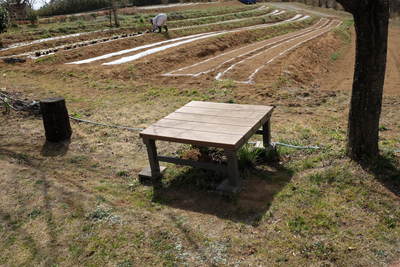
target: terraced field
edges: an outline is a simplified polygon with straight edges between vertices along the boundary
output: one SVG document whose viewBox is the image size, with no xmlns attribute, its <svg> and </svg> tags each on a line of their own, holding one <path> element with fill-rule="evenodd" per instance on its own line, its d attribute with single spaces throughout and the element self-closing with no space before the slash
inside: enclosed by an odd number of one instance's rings
<svg viewBox="0 0 400 267">
<path fill-rule="evenodd" d="M 46 57 L 51 59 L 51 65 L 64 63 L 71 65 L 112 66 L 141 63 L 144 60 L 151 60 L 155 57 L 163 57 L 163 53 L 176 54 L 182 49 L 190 50 L 201 42 L 207 48 L 207 40 L 214 40 L 219 37 L 224 38 L 238 34 L 246 34 L 255 39 L 266 39 L 262 41 L 252 41 L 247 38 L 240 38 L 242 43 L 233 44 L 226 48 L 212 52 L 212 57 L 200 52 L 195 55 L 190 55 L 186 62 L 195 62 L 183 67 L 177 68 L 171 72 L 159 73 L 165 77 L 195 77 L 201 79 L 200 74 L 204 79 L 204 74 L 213 75 L 216 80 L 220 81 L 225 79 L 237 82 L 250 84 L 261 80 L 255 77 L 265 70 L 266 66 L 279 57 L 284 57 L 287 53 L 311 40 L 320 36 L 339 26 L 340 22 L 327 18 L 319 20 L 312 16 L 275 9 L 263 4 L 245 8 L 241 6 L 232 6 L 223 13 L 216 8 L 213 15 L 197 12 L 189 11 L 174 12 L 169 15 L 173 18 L 169 21 L 170 30 L 168 34 L 153 34 L 145 32 L 133 32 L 129 29 L 121 29 L 118 35 L 108 35 L 116 30 L 100 30 L 70 34 L 11 44 L 0 50 L 0 60 L 11 57 L 20 58 L 28 58 L 30 62 L 41 61 L 47 61 Z M 90 38 L 96 36 L 105 35 L 105 37 Z M 175 68 L 169 65 L 165 68 Z"/>
</svg>

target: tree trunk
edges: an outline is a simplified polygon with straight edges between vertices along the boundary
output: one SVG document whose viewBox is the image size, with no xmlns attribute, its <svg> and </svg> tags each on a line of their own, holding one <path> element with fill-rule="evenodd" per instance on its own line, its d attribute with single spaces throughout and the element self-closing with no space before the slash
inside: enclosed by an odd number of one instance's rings
<svg viewBox="0 0 400 267">
<path fill-rule="evenodd" d="M 117 5 L 115 1 L 116 0 L 112 0 L 112 11 L 114 18 L 114 23 L 116 27 L 119 27 L 120 26 L 118 16 Z"/>
<path fill-rule="evenodd" d="M 334 0 L 332 2 L 332 8 L 336 10 L 337 10 L 337 2 Z"/>
<path fill-rule="evenodd" d="M 357 161 L 366 159 L 375 158 L 379 153 L 378 143 L 379 139 L 379 123 L 381 112 L 383 89 L 385 77 L 387 51 L 388 29 L 389 9 L 387 0 L 370 0 L 361 2 L 355 0 L 357 8 L 352 11 L 354 18 L 357 36 L 356 45 L 356 61 L 352 94 L 348 125 L 348 137 L 347 152 L 350 157 Z"/>
<path fill-rule="evenodd" d="M 110 9 L 108 14 L 109 16 L 110 29 L 113 25 L 112 24 L 112 10 Z"/>
<path fill-rule="evenodd" d="M 65 102 L 64 98 L 53 98 L 40 101 L 40 107 L 42 115 L 45 132 L 46 140 L 52 142 L 59 142 L 70 139 L 72 132 L 69 119 L 68 113 Z"/>
</svg>

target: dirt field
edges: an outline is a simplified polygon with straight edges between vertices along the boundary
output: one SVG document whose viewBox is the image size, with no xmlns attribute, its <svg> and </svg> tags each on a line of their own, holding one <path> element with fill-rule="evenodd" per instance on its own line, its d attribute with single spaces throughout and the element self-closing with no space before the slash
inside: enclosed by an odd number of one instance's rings
<svg viewBox="0 0 400 267">
<path fill-rule="evenodd" d="M 223 178 L 211 172 L 169 165 L 161 186 L 155 187 L 138 182 L 138 173 L 148 165 L 146 152 L 137 132 L 105 127 L 71 121 L 73 132 L 71 142 L 57 145 L 46 143 L 41 118 L 25 112 L 11 112 L 0 116 L 0 265 L 77 266 L 177 266 L 385 266 L 400 259 L 400 167 L 399 163 L 400 135 L 400 54 L 397 48 L 400 40 L 400 26 L 391 24 L 387 75 L 380 131 L 381 160 L 374 169 L 365 170 L 345 157 L 346 128 L 354 65 L 354 29 L 348 16 L 328 10 L 318 9 L 324 16 L 307 12 L 305 5 L 296 11 L 270 6 L 264 3 L 249 7 L 231 1 L 220 3 L 192 5 L 159 10 L 182 19 L 172 19 L 169 33 L 128 36 L 84 46 L 75 45 L 80 42 L 138 32 L 140 22 L 129 28 L 44 41 L 1 51 L 0 57 L 29 53 L 26 63 L 6 64 L 0 60 L 0 90 L 15 98 L 33 100 L 57 96 L 65 97 L 70 114 L 74 117 L 114 125 L 144 128 L 192 100 L 233 103 L 276 105 L 272 120 L 272 140 L 276 142 L 321 148 L 300 150 L 278 145 L 278 159 L 259 162 L 256 166 L 241 169 L 245 187 L 238 196 L 227 198 L 215 193 L 215 187 Z M 196 158 L 201 156 L 195 148 L 160 141 L 159 154 Z M 66 45 L 72 48 L 36 58 L 33 52 Z M 41 39 L 36 33 L 24 39 L 22 32 L 17 33 L 14 43 Z M 12 34 L 7 33 L 7 45 L 12 44 Z M 231 18 L 235 12 L 246 12 L 239 17 Z M 106 29 L 99 24 L 92 30 Z"/>
</svg>

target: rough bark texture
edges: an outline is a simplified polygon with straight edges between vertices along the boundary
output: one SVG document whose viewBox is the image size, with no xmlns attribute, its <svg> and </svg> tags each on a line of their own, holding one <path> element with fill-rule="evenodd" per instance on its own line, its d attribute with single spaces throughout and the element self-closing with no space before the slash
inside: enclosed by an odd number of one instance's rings
<svg viewBox="0 0 400 267">
<path fill-rule="evenodd" d="M 353 14 L 357 36 L 356 45 L 356 61 L 352 94 L 348 126 L 348 142 L 347 147 L 348 155 L 353 159 L 358 161 L 378 156 L 379 152 L 378 146 L 379 134 L 379 123 L 381 112 L 383 89 L 385 76 L 386 66 L 388 31 L 389 11 L 389 0 L 338 0 L 346 10 Z"/>
<path fill-rule="evenodd" d="M 41 113 L 42 113 L 44 128 L 45 130 L 46 140 L 52 142 L 60 142 L 66 140 L 70 138 L 72 133 L 67 109 L 63 98 L 52 98 L 50 99 L 42 100 L 40 103 Z"/>
</svg>

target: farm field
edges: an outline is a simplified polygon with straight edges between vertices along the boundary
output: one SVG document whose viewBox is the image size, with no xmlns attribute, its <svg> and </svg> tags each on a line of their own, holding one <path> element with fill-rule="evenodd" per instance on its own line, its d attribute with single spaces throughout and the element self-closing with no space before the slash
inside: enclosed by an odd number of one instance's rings
<svg viewBox="0 0 400 267">
<path fill-rule="evenodd" d="M 230 103 L 276 106 L 272 119 L 272 141 L 291 145 L 317 147 L 319 149 L 299 149 L 277 145 L 277 155 L 258 162 L 254 166 L 239 155 L 244 186 L 238 195 L 227 197 L 216 193 L 215 188 L 224 177 L 211 172 L 169 164 L 161 185 L 153 186 L 139 181 L 138 174 L 148 163 L 146 149 L 139 137 L 139 131 L 98 126 L 71 119 L 73 133 L 71 142 L 57 145 L 46 143 L 41 117 L 25 112 L 12 111 L 0 115 L 0 266 L 32 265 L 37 266 L 154 266 L 389 266 L 400 259 L 400 120 L 400 51 L 400 25 L 394 21 L 390 26 L 388 62 L 380 130 L 381 160 L 374 168 L 367 170 L 347 159 L 345 153 L 347 120 L 354 67 L 355 48 L 353 23 L 349 14 L 325 9 L 312 10 L 303 4 L 263 3 L 244 5 L 237 1 L 121 9 L 121 28 L 109 28 L 104 14 L 75 14 L 71 21 L 70 16 L 45 18 L 36 26 L 21 25 L 0 36 L 3 46 L 0 50 L 0 94 L 23 100 L 36 100 L 60 96 L 65 98 L 70 115 L 74 118 L 117 126 L 144 128 L 193 100 Z M 160 141 L 158 148 L 160 154 L 196 160 L 204 156 L 198 148 Z M 169 33 L 148 33 L 147 20 L 160 11 L 169 15 Z M 23 59 L 27 62 L 8 64 L 3 61 L 9 57 Z M 251 141 L 260 141 L 262 137 L 254 137 Z"/>
</svg>

